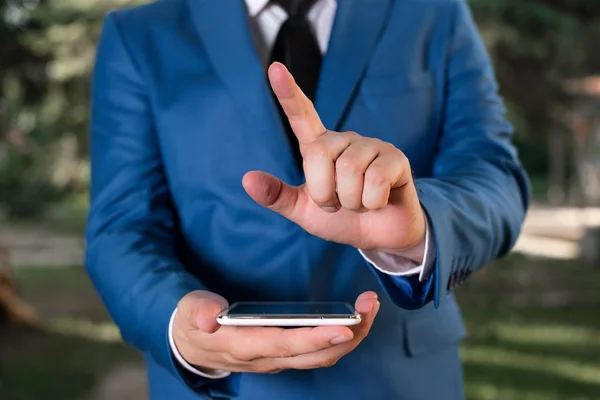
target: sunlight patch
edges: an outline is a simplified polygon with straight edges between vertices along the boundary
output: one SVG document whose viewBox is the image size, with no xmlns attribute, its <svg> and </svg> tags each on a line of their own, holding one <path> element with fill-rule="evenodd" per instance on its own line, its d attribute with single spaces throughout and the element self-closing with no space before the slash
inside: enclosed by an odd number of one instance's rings
<svg viewBox="0 0 600 400">
<path fill-rule="evenodd" d="M 88 320 L 67 318 L 54 318 L 49 323 L 49 329 L 54 332 L 72 336 L 77 336 L 101 342 L 122 342 L 121 336 L 119 330 L 114 324 L 109 322 L 103 323 L 95 323 Z"/>
<path fill-rule="evenodd" d="M 600 365 L 578 363 L 566 358 L 558 357 L 549 357 L 505 350 L 488 346 L 470 346 L 466 345 L 461 350 L 461 357 L 464 362 L 482 365 L 488 365 L 508 367 L 516 369 L 531 371 L 541 371 L 568 379 L 572 381 L 596 384 L 600 384 Z"/>
<path fill-rule="evenodd" d="M 517 390 L 509 388 L 499 387 L 489 383 L 469 383 L 467 386 L 468 397 L 480 400 L 506 400 L 510 399 L 521 400 L 566 400 L 563 396 L 555 393 L 527 390 Z"/>
<path fill-rule="evenodd" d="M 588 328 L 580 327 L 553 325 L 526 325 L 508 324 L 504 323 L 502 324 L 494 324 L 493 328 L 495 337 L 496 336 L 507 342 L 526 344 L 549 344 L 561 346 L 573 346 L 573 345 L 597 348 L 600 347 L 600 331 Z"/>
</svg>

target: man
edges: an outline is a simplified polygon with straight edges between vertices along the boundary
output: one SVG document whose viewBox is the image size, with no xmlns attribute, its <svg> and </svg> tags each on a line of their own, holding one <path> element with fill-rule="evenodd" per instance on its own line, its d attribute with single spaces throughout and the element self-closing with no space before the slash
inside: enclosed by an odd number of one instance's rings
<svg viewBox="0 0 600 400">
<path fill-rule="evenodd" d="M 508 252 L 518 235 L 528 201 L 528 183 L 510 141 L 511 136 L 488 57 L 466 4 L 458 0 L 309 0 L 296 2 L 256 0 L 167 0 L 108 14 L 101 38 L 94 78 L 92 129 L 92 204 L 88 227 L 87 268 L 124 338 L 144 353 L 148 363 L 150 392 L 153 399 L 239 398 L 244 399 L 459 399 L 463 397 L 458 345 L 465 332 L 451 290 L 489 261 Z M 358 327 L 279 328 L 217 328 L 216 315 L 232 301 L 354 301 L 364 320 Z"/>
</svg>

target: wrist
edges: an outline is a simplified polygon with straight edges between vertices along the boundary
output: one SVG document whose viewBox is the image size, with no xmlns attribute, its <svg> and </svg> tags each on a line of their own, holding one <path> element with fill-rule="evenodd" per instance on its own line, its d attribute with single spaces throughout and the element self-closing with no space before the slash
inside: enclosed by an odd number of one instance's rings
<svg viewBox="0 0 600 400">
<path fill-rule="evenodd" d="M 382 252 L 405 258 L 417 264 L 422 264 L 425 257 L 429 227 L 428 220 L 424 210 L 421 209 L 422 221 L 416 222 L 415 225 L 421 227 L 413 232 L 414 238 L 408 242 L 405 246 L 393 248 L 378 248 L 368 249 L 368 251 L 373 251 Z"/>
<path fill-rule="evenodd" d="M 379 250 L 387 253 L 405 258 L 414 262 L 417 264 L 422 264 L 425 256 L 426 240 L 425 236 L 423 236 L 422 240 L 415 245 L 411 247 L 404 249 L 383 249 Z"/>
</svg>

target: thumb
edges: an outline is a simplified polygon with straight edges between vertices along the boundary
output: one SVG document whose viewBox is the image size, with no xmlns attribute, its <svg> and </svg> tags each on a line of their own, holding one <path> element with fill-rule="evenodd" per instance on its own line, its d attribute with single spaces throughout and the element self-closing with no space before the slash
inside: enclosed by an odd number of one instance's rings
<svg viewBox="0 0 600 400">
<path fill-rule="evenodd" d="M 363 338 L 367 336 L 377 314 L 379 310 L 380 305 L 377 294 L 372 291 L 367 291 L 369 292 L 362 293 L 355 302 L 355 308 L 361 315 L 362 319 L 361 324 L 354 327 L 356 337 Z"/>
<path fill-rule="evenodd" d="M 285 183 L 279 179 L 267 173 L 258 171 L 253 171 L 247 173 L 243 178 L 242 185 L 250 197 L 260 205 L 278 213 L 296 223 L 300 224 L 301 218 L 300 213 L 301 207 L 307 199 L 306 195 L 300 187 L 293 187 Z"/>
<path fill-rule="evenodd" d="M 180 302 L 178 306 L 178 312 L 183 314 L 189 326 L 193 329 L 197 329 L 206 333 L 215 333 L 220 327 L 217 321 L 217 316 L 229 306 L 227 301 L 222 297 L 214 293 L 206 291 L 194 291 L 185 296 Z"/>
</svg>

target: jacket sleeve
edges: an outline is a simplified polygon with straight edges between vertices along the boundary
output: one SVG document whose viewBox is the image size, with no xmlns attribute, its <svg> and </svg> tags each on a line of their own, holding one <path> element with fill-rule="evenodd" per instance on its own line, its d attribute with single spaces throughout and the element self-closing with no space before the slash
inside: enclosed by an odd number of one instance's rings
<svg viewBox="0 0 600 400">
<path fill-rule="evenodd" d="M 452 30 L 446 65 L 445 107 L 439 148 L 434 163 L 431 177 L 415 179 L 421 204 L 429 219 L 435 239 L 437 257 L 431 282 L 406 281 L 405 286 L 411 286 L 419 302 L 407 301 L 406 296 L 390 279 L 379 278 L 387 292 L 397 305 L 412 308 L 420 308 L 433 298 L 436 308 L 456 285 L 492 260 L 508 253 L 518 238 L 528 205 L 530 188 L 526 174 L 518 159 L 517 153 L 511 142 L 512 128 L 505 118 L 505 108 L 497 92 L 497 86 L 490 60 L 466 2 L 460 0 L 453 2 Z"/>
<path fill-rule="evenodd" d="M 170 350 L 168 338 L 169 320 L 180 299 L 190 292 L 203 288 L 202 284 L 188 272 L 178 257 L 178 249 L 181 244 L 178 225 L 165 176 L 146 89 L 140 71 L 128 52 L 127 44 L 119 29 L 119 13 L 111 13 L 106 17 L 99 44 L 93 79 L 91 130 L 91 205 L 86 236 L 86 267 L 109 312 L 120 329 L 124 339 L 199 393 L 231 393 L 234 376 L 216 381 L 190 375 L 177 365 Z"/>
</svg>

